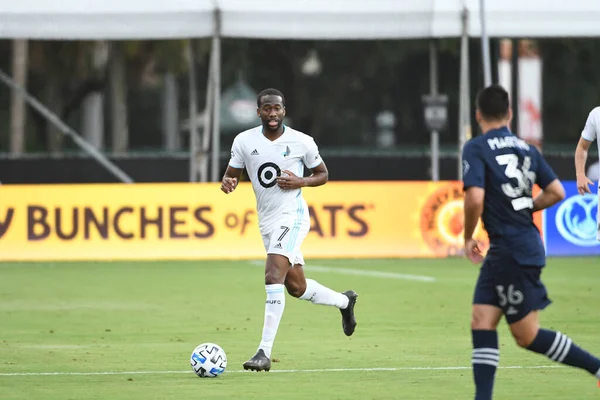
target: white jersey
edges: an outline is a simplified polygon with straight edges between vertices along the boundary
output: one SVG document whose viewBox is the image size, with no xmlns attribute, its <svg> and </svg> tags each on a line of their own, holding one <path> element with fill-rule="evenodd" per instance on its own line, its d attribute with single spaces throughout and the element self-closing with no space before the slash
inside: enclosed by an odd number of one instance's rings
<svg viewBox="0 0 600 400">
<path fill-rule="evenodd" d="M 589 114 L 584 128 L 581 134 L 581 137 L 589 141 L 593 141 L 599 139 L 600 125 L 600 107 L 595 107 Z M 598 143 L 599 152 L 600 150 L 600 140 Z"/>
<path fill-rule="evenodd" d="M 600 152 L 600 107 L 595 107 L 589 114 L 584 128 L 581 134 L 581 137 L 589 141 L 597 140 L 598 144 L 599 152 Z M 597 219 L 598 229 L 597 238 L 600 242 L 600 207 L 598 207 Z M 600 189 L 598 192 L 599 200 L 600 203 Z M 599 183 L 598 183 L 600 188 L 600 181 Z"/>
<path fill-rule="evenodd" d="M 584 128 L 581 134 L 581 137 L 589 141 L 597 140 L 598 142 L 599 153 L 600 151 L 600 140 L 598 140 L 600 138 L 600 107 L 595 107 L 589 114 Z M 598 169 L 598 163 L 593 163 L 586 175 L 598 175 L 593 173 L 594 169 Z M 589 176 L 590 179 L 594 180 L 598 180 L 598 176 Z"/>
<path fill-rule="evenodd" d="M 301 189 L 283 190 L 277 185 L 277 177 L 281 175 L 283 170 L 288 170 L 301 178 L 304 174 L 304 167 L 313 168 L 321 164 L 322 160 L 317 146 L 313 138 L 303 133 L 285 126 L 283 134 L 274 141 L 267 139 L 262 132 L 262 125 L 238 134 L 233 141 L 229 166 L 240 169 L 245 168 L 252 183 L 256 199 L 259 222 L 259 228 L 262 234 L 268 234 L 281 218 L 309 219 L 307 204 L 302 196 Z"/>
</svg>

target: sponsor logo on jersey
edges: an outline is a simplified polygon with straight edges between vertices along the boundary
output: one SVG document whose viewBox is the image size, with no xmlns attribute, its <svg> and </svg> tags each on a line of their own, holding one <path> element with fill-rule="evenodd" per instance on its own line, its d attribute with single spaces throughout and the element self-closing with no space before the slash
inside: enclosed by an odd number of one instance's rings
<svg viewBox="0 0 600 400">
<path fill-rule="evenodd" d="M 265 188 L 269 188 L 275 186 L 277 182 L 277 177 L 281 176 L 281 170 L 277 164 L 270 162 L 268 162 L 263 164 L 258 168 L 257 175 L 258 180 L 260 185 Z"/>
</svg>

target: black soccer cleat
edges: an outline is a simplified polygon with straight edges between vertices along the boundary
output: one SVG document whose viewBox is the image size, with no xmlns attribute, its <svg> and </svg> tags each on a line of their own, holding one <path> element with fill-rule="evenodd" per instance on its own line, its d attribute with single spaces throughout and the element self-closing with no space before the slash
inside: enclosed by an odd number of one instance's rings
<svg viewBox="0 0 600 400">
<path fill-rule="evenodd" d="M 262 349 L 259 349 L 255 355 L 251 359 L 247 361 L 242 365 L 245 370 L 258 371 L 269 371 L 271 367 L 271 360 L 267 357 Z"/>
<path fill-rule="evenodd" d="M 341 293 L 349 298 L 348 306 L 344 309 L 340 309 L 342 316 L 342 324 L 343 330 L 346 336 L 351 336 L 354 332 L 355 328 L 357 324 L 354 314 L 354 309 L 357 299 L 358 295 L 354 290 L 350 290 L 343 293 Z"/>
</svg>

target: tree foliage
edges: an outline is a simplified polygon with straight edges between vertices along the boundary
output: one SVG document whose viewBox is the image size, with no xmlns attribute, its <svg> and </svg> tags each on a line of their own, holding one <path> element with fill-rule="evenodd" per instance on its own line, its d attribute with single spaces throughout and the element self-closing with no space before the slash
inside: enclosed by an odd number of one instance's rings
<svg viewBox="0 0 600 400">
<path fill-rule="evenodd" d="M 396 121 L 395 132 L 397 147 L 428 145 L 429 136 L 424 124 L 421 96 L 429 92 L 429 40 L 335 41 L 223 39 L 222 49 L 222 90 L 242 78 L 257 92 L 266 87 L 278 87 L 287 97 L 288 115 L 293 126 L 316 137 L 323 147 L 362 147 L 375 145 L 376 116 L 384 109 L 393 112 Z M 543 122 L 545 143 L 572 145 L 577 139 L 589 111 L 600 102 L 600 41 L 596 39 L 545 39 L 539 41 L 543 63 Z M 127 100 L 132 148 L 160 148 L 161 77 L 167 70 L 176 74 L 180 86 L 179 115 L 188 118 L 188 65 L 185 55 L 187 40 L 124 42 L 128 92 Z M 49 106 L 77 128 L 81 102 L 89 91 L 106 91 L 106 77 L 92 68 L 92 42 L 32 41 L 30 45 L 30 74 L 27 87 L 33 94 L 49 102 Z M 439 40 L 439 90 L 449 96 L 449 128 L 441 137 L 442 144 L 455 145 L 457 141 L 460 40 L 456 39 Z M 197 91 L 200 110 L 204 105 L 210 40 L 196 40 Z M 470 39 L 470 84 L 472 101 L 482 82 L 480 40 Z M 46 122 L 35 113 L 30 111 L 34 124 L 28 124 L 39 134 L 30 137 L 28 150 L 43 150 L 49 147 Z M 317 55 L 321 68 L 317 75 L 303 73 L 303 64 L 311 52 Z M 0 41 L 0 64 L 5 71 L 9 70 L 10 45 Z M 9 91 L 0 92 L 0 100 L 6 105 Z M 2 128 L 0 143 L 6 143 L 7 129 Z M 7 115 L 0 113 L 3 127 L 8 126 Z"/>
</svg>

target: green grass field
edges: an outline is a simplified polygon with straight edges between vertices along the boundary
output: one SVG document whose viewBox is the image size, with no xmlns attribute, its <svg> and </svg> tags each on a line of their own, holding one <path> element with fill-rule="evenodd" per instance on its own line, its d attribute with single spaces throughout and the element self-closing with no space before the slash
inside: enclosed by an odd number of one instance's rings
<svg viewBox="0 0 600 400">
<path fill-rule="evenodd" d="M 331 399 L 472 399 L 473 388 L 470 367 L 470 301 L 478 269 L 462 259 L 439 260 L 309 260 L 307 275 L 337 290 L 354 289 L 360 294 L 356 310 L 359 325 L 353 337 L 347 338 L 342 334 L 339 310 L 289 298 L 273 352 L 276 361 L 270 373 L 243 373 L 241 364 L 254 354 L 260 340 L 265 298 L 261 265 L 250 261 L 223 262 L 0 263 L 0 399 Z M 550 259 L 543 276 L 554 304 L 542 314 L 543 326 L 569 334 L 580 345 L 600 355 L 600 261 L 596 258 Z M 504 322 L 500 325 L 501 365 L 496 378 L 495 399 L 600 399 L 600 390 L 588 372 L 553 365 L 549 360 L 515 347 Z M 196 378 L 188 364 L 192 348 L 203 342 L 215 342 L 224 348 L 228 357 L 227 373 L 215 379 Z M 409 280 L 414 275 L 435 278 L 430 280 Z"/>
</svg>

